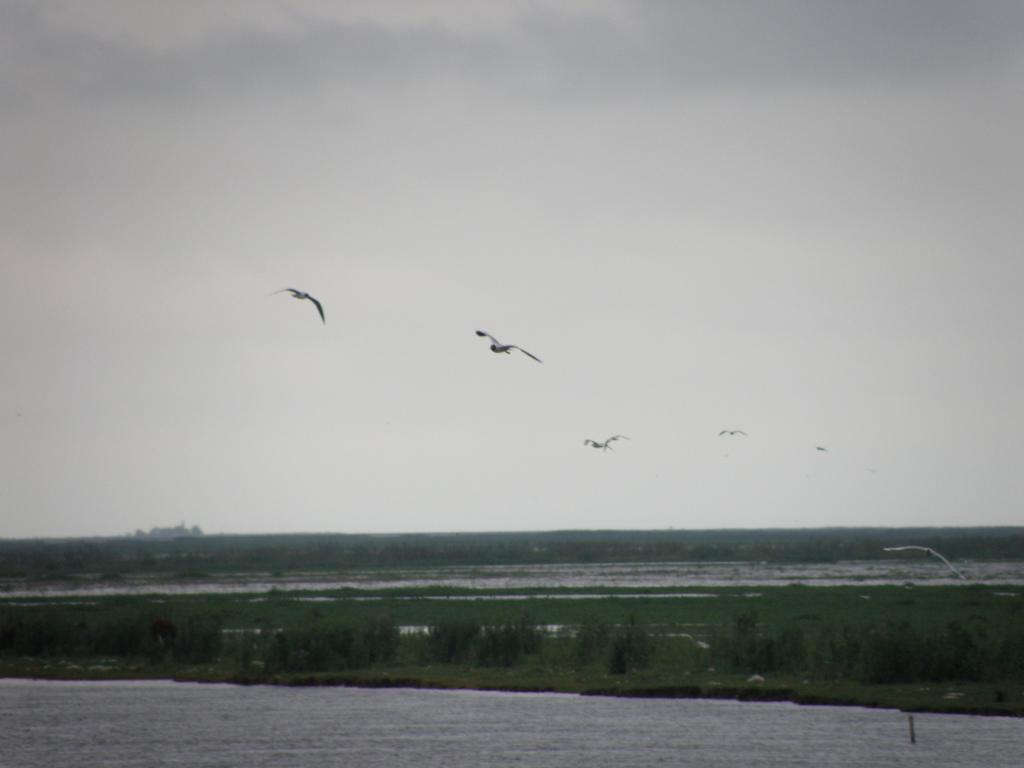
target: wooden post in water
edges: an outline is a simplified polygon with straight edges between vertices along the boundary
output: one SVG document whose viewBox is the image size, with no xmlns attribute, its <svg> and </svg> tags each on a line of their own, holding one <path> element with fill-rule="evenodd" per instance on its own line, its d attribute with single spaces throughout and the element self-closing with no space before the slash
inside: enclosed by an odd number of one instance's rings
<svg viewBox="0 0 1024 768">
<path fill-rule="evenodd" d="M 916 739 L 914 725 L 914 720 L 913 715 L 908 715 L 909 729 L 910 743 L 912 744 L 916 743 Z"/>
</svg>

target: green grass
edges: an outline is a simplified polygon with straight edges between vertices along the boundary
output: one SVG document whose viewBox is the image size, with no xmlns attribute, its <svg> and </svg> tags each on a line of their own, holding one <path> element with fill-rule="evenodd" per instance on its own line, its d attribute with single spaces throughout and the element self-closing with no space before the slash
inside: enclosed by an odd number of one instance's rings
<svg viewBox="0 0 1024 768">
<path fill-rule="evenodd" d="M 388 590 L 280 591 L 258 594 L 176 595 L 125 596 L 89 598 L 85 605 L 79 597 L 25 600 L 0 598 L 0 613 L 9 612 L 21 616 L 41 616 L 71 622 L 134 616 L 166 616 L 177 621 L 190 616 L 217 616 L 225 629 L 288 628 L 319 622 L 360 622 L 385 614 L 401 625 L 421 625 L 467 617 L 490 624 L 526 611 L 540 624 L 578 624 L 589 621 L 619 624 L 634 616 L 643 623 L 707 634 L 700 628 L 726 625 L 742 612 L 756 612 L 758 624 L 767 629 L 795 626 L 809 628 L 841 622 L 857 624 L 898 618 L 916 627 L 931 627 L 953 621 L 992 626 L 1024 616 L 1024 597 L 999 594 L 1014 590 L 990 586 L 854 586 L 818 587 L 788 586 L 784 587 L 716 587 L 687 590 L 674 589 L 641 591 L 608 589 L 484 590 L 420 588 Z M 683 598 L 666 595 L 688 591 L 715 597 Z M 582 597 L 597 594 L 608 597 Z"/>
</svg>

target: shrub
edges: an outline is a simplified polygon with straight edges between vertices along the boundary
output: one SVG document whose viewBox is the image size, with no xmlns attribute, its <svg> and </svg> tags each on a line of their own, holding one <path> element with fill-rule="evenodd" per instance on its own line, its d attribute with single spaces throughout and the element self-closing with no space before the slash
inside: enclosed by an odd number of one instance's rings
<svg viewBox="0 0 1024 768">
<path fill-rule="evenodd" d="M 981 654 L 979 646 L 972 635 L 957 622 L 950 622 L 942 633 L 929 643 L 928 665 L 924 672 L 925 679 L 932 681 L 950 680 L 967 681 L 978 681 L 981 677 Z"/>
<path fill-rule="evenodd" d="M 191 617 L 182 624 L 178 625 L 177 633 L 172 645 L 172 656 L 175 661 L 193 664 L 206 663 L 216 660 L 220 654 L 222 643 L 221 621 L 214 617 Z"/>
<path fill-rule="evenodd" d="M 623 674 L 632 669 L 642 669 L 650 665 L 653 654 L 653 644 L 649 634 L 643 627 L 637 624 L 635 617 L 631 617 L 628 623 L 613 637 L 608 659 L 608 670 L 610 674 Z"/>
<path fill-rule="evenodd" d="M 907 622 L 894 623 L 890 622 L 882 626 L 873 628 L 868 632 L 861 648 L 858 677 L 865 683 L 904 683 L 922 679 L 922 671 L 927 665 L 926 650 L 921 638 Z"/>
<path fill-rule="evenodd" d="M 605 654 L 610 640 L 610 630 L 606 624 L 588 622 L 581 625 L 578 629 L 574 640 L 573 649 L 576 662 L 581 665 L 586 665 Z"/>
<path fill-rule="evenodd" d="M 512 666 L 524 655 L 538 652 L 543 635 L 527 614 L 523 614 L 516 622 L 484 627 L 478 642 L 477 660 L 480 665 Z"/>
<path fill-rule="evenodd" d="M 1024 680 L 1024 627 L 1011 627 L 1007 631 L 998 645 L 995 661 L 996 669 L 1000 671 L 1005 678 L 1019 681 Z"/>
<path fill-rule="evenodd" d="M 428 631 L 426 646 L 426 653 L 428 660 L 444 663 L 466 663 L 471 659 L 475 643 L 481 632 L 481 626 L 477 622 L 462 620 L 447 620 L 431 626 Z"/>
<path fill-rule="evenodd" d="M 806 668 L 807 652 L 805 637 L 803 631 L 798 627 L 786 627 L 775 640 L 774 646 L 775 654 L 775 663 L 774 670 L 781 670 L 789 672 L 797 672 L 802 671 Z"/>
<path fill-rule="evenodd" d="M 7 655 L 46 657 L 71 656 L 79 655 L 88 638 L 88 634 L 84 624 L 77 625 L 53 615 L 29 618 L 5 619 L 0 626 L 0 653 Z"/>
<path fill-rule="evenodd" d="M 143 654 L 148 638 L 148 627 L 144 621 L 110 621 L 96 627 L 91 633 L 91 649 L 94 654 L 105 656 L 137 656 Z"/>
<path fill-rule="evenodd" d="M 808 672 L 815 678 L 832 680 L 851 677 L 858 664 L 861 645 L 861 635 L 846 624 L 837 627 L 830 625 L 823 628 L 818 632 L 809 653 L 808 663 L 809 667 Z"/>
<path fill-rule="evenodd" d="M 269 644 L 266 655 L 264 659 L 264 668 L 267 673 L 272 674 L 288 671 L 291 658 L 291 645 L 287 634 L 282 631 L 274 634 Z"/>
<path fill-rule="evenodd" d="M 400 637 L 399 628 L 389 616 L 378 616 L 371 620 L 362 631 L 363 643 L 366 648 L 370 663 L 385 662 L 393 660 L 397 654 Z"/>
</svg>

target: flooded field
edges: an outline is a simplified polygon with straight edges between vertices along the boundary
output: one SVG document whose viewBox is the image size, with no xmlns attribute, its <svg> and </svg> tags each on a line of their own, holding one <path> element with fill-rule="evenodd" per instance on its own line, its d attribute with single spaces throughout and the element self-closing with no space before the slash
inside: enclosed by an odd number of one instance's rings
<svg viewBox="0 0 1024 768">
<path fill-rule="evenodd" d="M 804 564 L 730 562 L 640 563 L 483 566 L 373 570 L 355 570 L 333 573 L 298 573 L 283 575 L 254 572 L 204 578 L 179 578 L 165 574 L 107 579 L 86 576 L 72 581 L 0 580 L 0 596 L 20 598 L 75 597 L 151 594 L 185 595 L 190 594 L 259 593 L 277 591 L 326 591 L 350 588 L 364 590 L 440 587 L 497 590 L 573 588 L 647 588 L 693 590 L 703 587 L 804 585 L 813 586 L 886 585 L 897 584 L 948 585 L 965 583 L 933 558 L 909 557 L 904 561 L 886 560 Z M 967 583 L 1024 587 L 1024 561 L 956 563 L 967 578 Z"/>
</svg>

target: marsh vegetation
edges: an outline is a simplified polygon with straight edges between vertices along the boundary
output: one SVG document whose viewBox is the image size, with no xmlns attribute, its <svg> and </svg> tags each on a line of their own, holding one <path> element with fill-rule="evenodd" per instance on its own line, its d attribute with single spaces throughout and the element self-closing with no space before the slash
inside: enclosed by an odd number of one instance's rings
<svg viewBox="0 0 1024 768">
<path fill-rule="evenodd" d="M 717 588 L 690 600 L 678 593 L 613 594 L 558 589 L 526 595 L 431 589 L 301 594 L 114 597 L 91 600 L 0 600 L 0 674 L 63 677 L 150 676 L 247 682 L 393 684 L 659 695 L 739 695 L 755 698 L 823 699 L 953 711 L 985 711 L 1024 714 L 1024 596 L 988 586 L 790 588 Z M 157 633 L 156 622 L 171 624 L 174 632 Z M 756 674 L 765 682 L 748 682 Z"/>
<path fill-rule="evenodd" d="M 527 588 L 414 586 L 216 593 L 212 592 L 13 597 L 0 595 L 0 675 L 55 677 L 153 677 L 250 682 L 468 687 L 657 696 L 724 696 L 887 705 L 916 709 L 1024 714 L 1024 588 L 987 583 L 745 587 L 740 574 L 734 586 L 531 586 Z M 300 561 L 304 569 L 338 561 L 373 563 L 382 584 L 403 565 L 451 559 L 458 563 L 569 557 L 657 557 L 690 546 L 690 553 L 771 553 L 784 562 L 816 547 L 822 560 L 851 551 L 880 554 L 884 543 L 904 534 L 858 532 L 846 540 L 834 532 L 798 532 L 770 536 L 755 546 L 749 532 L 678 536 L 668 534 L 524 534 L 347 540 L 343 537 L 243 537 L 242 541 L 204 537 L 180 541 L 24 542 L 0 545 L 0 571 L 23 579 L 86 578 L 85 568 L 106 568 L 112 574 L 156 567 L 182 569 L 194 579 L 267 560 L 283 567 Z M 940 544 L 954 558 L 966 551 L 1004 554 L 1020 534 L 1016 528 L 1008 534 L 969 532 L 958 538 L 942 531 L 916 540 Z"/>
</svg>

